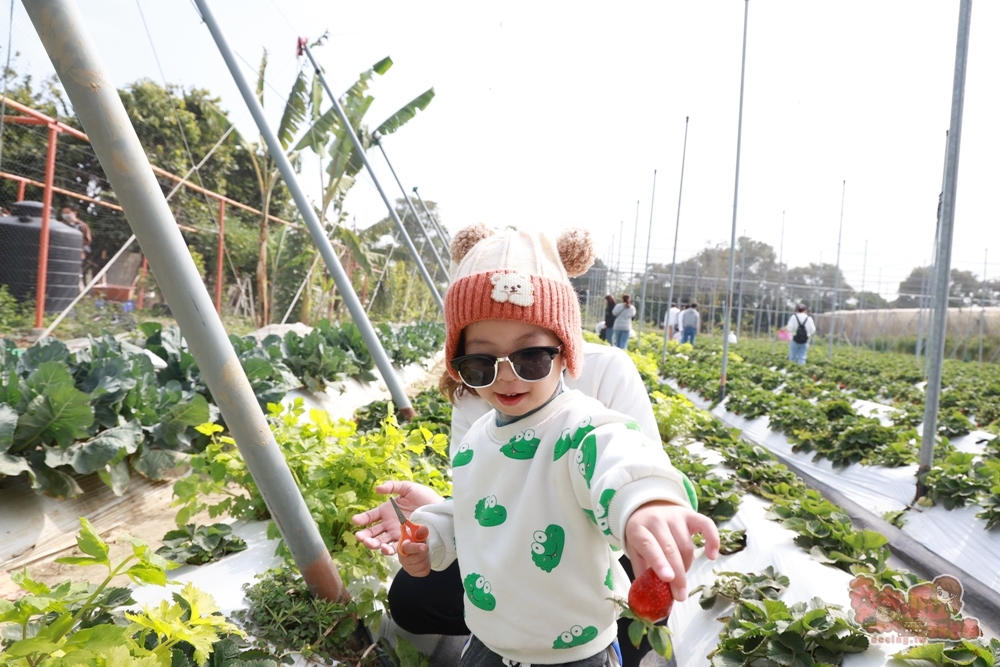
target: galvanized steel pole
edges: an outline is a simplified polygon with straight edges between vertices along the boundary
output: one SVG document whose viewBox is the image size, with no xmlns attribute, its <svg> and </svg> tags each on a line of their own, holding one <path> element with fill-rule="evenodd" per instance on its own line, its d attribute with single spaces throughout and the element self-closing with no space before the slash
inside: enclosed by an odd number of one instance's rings
<svg viewBox="0 0 1000 667">
<path fill-rule="evenodd" d="M 374 140 L 400 189 L 411 213 L 414 217 L 430 246 L 435 259 L 445 276 L 446 282 L 450 284 L 450 279 L 448 271 L 448 265 L 444 262 L 428 232 L 426 227 L 417 212 L 413 204 L 388 158 L 381 141 L 381 137 L 375 137 Z"/>
<path fill-rule="evenodd" d="M 832 353 L 834 344 L 836 316 L 838 301 L 839 280 L 840 272 L 839 268 L 843 221 L 844 201 L 846 190 L 846 179 L 842 183 L 842 198 L 838 236 L 837 257 L 835 267 L 835 276 L 830 325 L 828 356 L 828 361 L 832 359 Z"/>
<path fill-rule="evenodd" d="M 329 96 L 340 123 L 349 137 L 359 158 L 368 172 L 387 209 L 390 216 L 394 221 L 420 272 L 441 311 L 444 312 L 444 302 L 431 276 L 423 262 L 419 253 L 378 179 L 368 160 L 364 147 L 344 111 L 338 99 L 329 86 L 321 69 L 315 60 L 308 45 L 303 43 L 302 49 L 312 64 L 322 86 Z M 196 0 L 200 6 L 207 0 Z"/>
<path fill-rule="evenodd" d="M 681 169 L 676 222 L 675 225 L 675 234 L 671 266 L 670 283 L 668 294 L 668 320 L 669 322 L 670 310 L 673 306 L 674 300 L 674 285 L 676 274 L 676 261 L 682 196 L 683 190 L 683 182 L 686 159 L 686 146 L 688 133 L 689 117 L 685 117 L 685 130 L 682 154 L 682 165 Z M 666 356 L 668 339 L 669 327 L 665 325 L 664 330 L 664 344 L 662 357 L 665 361 Z M 673 326 L 677 327 L 678 322 Z"/>
<path fill-rule="evenodd" d="M 23 3 L 101 163 L 128 220 L 146 254 L 202 374 L 304 578 L 315 595 L 336 601 L 345 601 L 349 597 L 312 518 L 279 449 L 175 221 L 115 87 L 99 57 L 97 47 L 85 28 L 85 19 L 73 0 L 33 0 Z"/>
<path fill-rule="evenodd" d="M 641 334 L 646 312 L 646 299 L 649 257 L 655 198 L 656 176 L 658 170 L 654 169 L 654 174 L 651 198 L 649 229 L 647 239 L 647 246 L 640 300 L 640 307 L 638 331 L 638 340 L 641 344 Z"/>
<path fill-rule="evenodd" d="M 312 238 L 333 278 L 343 300 L 390 392 L 392 399 L 402 418 L 410 420 L 415 414 L 405 389 L 368 318 L 349 277 L 344 269 L 311 204 L 300 187 L 297 176 L 280 143 L 268 124 L 262 108 L 256 96 L 244 77 L 239 65 L 210 9 L 206 0 L 194 0 L 196 5 L 209 29 L 224 60 L 252 115 L 274 161 L 299 210 Z"/>
<path fill-rule="evenodd" d="M 744 229 L 744 235 L 742 239 L 740 270 L 740 280 L 738 300 L 737 311 L 737 323 L 736 330 L 738 339 L 742 334 L 743 300 L 744 294 L 746 249 L 747 241 L 746 232 Z"/>
<path fill-rule="evenodd" d="M 735 264 L 735 252 L 740 159 L 740 154 L 742 131 L 743 102 L 744 96 L 748 9 L 749 0 L 745 0 L 745 12 L 744 21 L 739 112 L 737 146 L 734 190 L 733 213 L 729 259 L 729 269 L 725 315 L 723 330 L 723 348 L 721 364 L 720 389 L 720 401 L 726 398 L 726 380 L 728 364 L 729 337 Z"/>
<path fill-rule="evenodd" d="M 940 231 L 936 259 L 937 276 L 934 286 L 934 309 L 931 322 L 928 356 L 928 382 L 926 387 L 925 408 L 918 475 L 917 496 L 923 496 L 926 491 L 922 478 L 932 467 L 940 398 L 943 358 L 948 308 L 949 282 L 960 149 L 972 1 L 962 0 L 960 7 L 951 110 L 945 185 L 942 198 Z"/>
<path fill-rule="evenodd" d="M 446 248 L 450 246 L 451 239 L 448 233 L 433 214 L 429 210 L 419 193 L 417 185 L 412 188 L 412 190 L 417 197 L 425 213 L 432 224 L 445 243 Z"/>
</svg>

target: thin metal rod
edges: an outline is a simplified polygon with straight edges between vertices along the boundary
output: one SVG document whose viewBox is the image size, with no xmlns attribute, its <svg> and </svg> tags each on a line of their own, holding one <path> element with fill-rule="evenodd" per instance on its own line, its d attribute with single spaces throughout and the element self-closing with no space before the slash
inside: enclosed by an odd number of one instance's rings
<svg viewBox="0 0 1000 667">
<path fill-rule="evenodd" d="M 779 249 L 779 267 L 783 272 L 783 285 L 781 289 L 782 298 L 778 310 L 778 319 L 777 326 L 781 326 L 784 321 L 784 312 L 788 296 L 787 267 L 783 261 L 783 247 L 785 224 L 785 211 L 783 211 L 782 216 L 781 239 Z"/>
<path fill-rule="evenodd" d="M 616 292 L 620 291 L 621 277 L 621 256 L 622 248 L 624 245 L 624 221 L 620 220 L 620 227 L 618 255 L 615 270 L 616 282 Z"/>
<path fill-rule="evenodd" d="M 216 312 L 221 315 L 222 311 L 222 299 L 224 268 L 225 230 L 225 201 L 219 200 L 218 225 L 219 227 L 217 245 L 216 272 L 215 299 Z"/>
<path fill-rule="evenodd" d="M 828 360 L 832 359 L 836 325 L 836 318 L 838 302 L 838 295 L 840 271 L 840 259 L 843 221 L 844 203 L 846 191 L 846 179 L 842 183 L 842 196 L 838 236 L 837 255 L 835 270 L 834 291 L 832 297 L 832 311 L 830 320 L 829 345 L 827 353 Z"/>
<path fill-rule="evenodd" d="M 737 311 L 737 323 L 736 327 L 737 337 L 742 336 L 743 299 L 744 295 L 746 252 L 747 238 L 745 229 L 741 241 L 742 241 L 740 269 L 740 280 L 738 300 Z"/>
<path fill-rule="evenodd" d="M 393 167 L 386 153 L 381 141 L 382 137 L 376 137 L 374 140 L 379 149 L 395 180 L 411 213 L 414 217 L 421 231 L 430 244 L 431 250 L 438 265 L 444 274 L 446 283 L 450 284 L 450 279 L 448 270 L 448 266 L 443 260 L 434 243 L 431 239 L 427 229 L 423 221 L 417 213 L 411 199 L 407 193 Z"/>
<path fill-rule="evenodd" d="M 987 264 L 988 253 L 988 249 L 984 249 L 984 270 L 982 283 L 981 300 L 980 327 L 979 336 L 978 359 L 978 365 L 982 367 L 984 338 L 985 310 L 985 304 L 987 277 L 986 278 L 988 263 Z"/>
<path fill-rule="evenodd" d="M 24 5 L 115 193 L 157 277 L 159 288 L 167 299 L 205 381 L 248 466 L 263 497 L 309 587 L 316 594 L 341 602 L 348 597 L 318 530 L 288 468 L 190 254 L 111 79 L 86 28 L 87 21 L 73 0 L 34 0 Z"/>
<path fill-rule="evenodd" d="M 959 160 L 963 114 L 972 2 L 968 0 L 961 0 L 950 119 L 948 154 L 946 161 L 946 179 L 942 199 L 941 226 L 937 256 L 937 279 L 935 284 L 934 305 L 930 333 L 930 345 L 928 351 L 928 382 L 926 387 L 925 408 L 917 488 L 917 497 L 922 496 L 926 491 L 921 478 L 931 467 L 933 460 L 941 386 L 944 346 L 947 321 L 949 283 Z"/>
<path fill-rule="evenodd" d="M 412 190 L 417 197 L 427 217 L 431 222 L 435 230 L 441 238 L 444 245 L 445 253 L 450 259 L 450 247 L 451 239 L 450 235 L 437 218 L 429 209 L 420 195 L 417 186 L 413 186 Z"/>
<path fill-rule="evenodd" d="M 744 94 L 748 13 L 749 0 L 745 0 L 745 7 L 742 56 L 737 146 L 733 206 L 733 213 L 729 254 L 729 268 L 725 317 L 723 328 L 723 348 L 721 364 L 720 387 L 720 401 L 724 399 L 726 394 L 726 380 L 728 365 L 729 338 L 734 274 L 735 266 L 735 251 L 737 220 L 740 159 Z"/>
<path fill-rule="evenodd" d="M 863 260 L 863 267 L 861 287 L 858 311 L 858 316 L 856 319 L 855 325 L 857 329 L 856 342 L 855 346 L 856 352 L 860 352 L 862 314 L 864 313 L 864 292 L 866 273 L 868 239 L 866 239 Z"/>
<path fill-rule="evenodd" d="M 632 257 L 630 265 L 630 271 L 629 286 L 631 285 L 631 281 L 635 276 L 635 266 L 634 266 L 638 232 L 638 226 L 640 202 L 641 201 L 637 200 L 635 222 L 633 238 L 633 242 Z M 634 301 L 635 294 L 633 292 L 632 296 Z"/>
<path fill-rule="evenodd" d="M 384 190 L 366 155 L 365 149 L 340 103 L 338 98 L 330 88 L 321 69 L 313 56 L 308 45 L 303 44 L 303 51 L 309 59 L 320 82 L 330 99 L 342 127 L 349 137 L 359 158 L 370 176 L 378 191 L 391 217 L 400 231 L 400 235 L 407 246 L 416 265 L 441 311 L 444 312 L 444 302 L 416 247 L 395 210 L 394 206 Z"/>
<path fill-rule="evenodd" d="M 928 320 L 930 319 L 930 312 L 932 295 L 936 293 L 936 284 L 937 276 L 936 265 L 941 232 L 943 205 L 943 196 L 947 181 L 949 150 L 949 131 L 946 130 L 945 135 L 946 141 L 945 152 L 943 160 L 942 179 L 938 205 L 936 213 L 935 232 L 928 278 L 928 282 L 930 287 L 925 307 L 928 311 Z M 921 367 L 923 376 L 927 378 L 926 353 Z M 930 345 L 928 332 L 925 344 Z M 920 365 L 919 354 L 917 360 Z"/>
<path fill-rule="evenodd" d="M 50 126 L 48 132 L 45 175 L 37 267 L 36 288 L 35 330 L 43 327 L 46 302 L 48 261 L 50 238 L 50 220 L 53 191 L 57 144 L 59 131 L 54 127 Z"/>
<path fill-rule="evenodd" d="M 641 335 L 646 313 L 646 300 L 648 273 L 649 257 L 653 220 L 655 197 L 656 180 L 657 170 L 654 169 L 650 211 L 650 219 L 647 240 L 647 247 L 644 268 L 641 292 L 638 331 L 638 339 L 641 344 Z"/>
<path fill-rule="evenodd" d="M 682 152 L 682 164 L 681 168 L 676 221 L 671 267 L 670 282 L 668 293 L 668 321 L 669 319 L 670 309 L 673 308 L 674 300 L 674 285 L 676 277 L 676 264 L 677 250 L 681 209 L 681 204 L 683 189 L 683 183 L 686 159 L 686 147 L 688 134 L 689 116 L 685 117 L 685 130 L 683 147 Z M 669 327 L 665 325 L 664 330 L 664 344 L 662 358 L 666 358 Z M 674 325 L 676 328 L 679 322 Z"/>
<path fill-rule="evenodd" d="M 409 419 L 415 414 L 405 389 L 381 343 L 375 330 L 367 316 L 350 280 L 324 230 L 310 201 L 302 190 L 295 172 L 278 139 L 269 125 L 253 89 L 249 86 L 237 61 L 208 6 L 207 0 L 194 0 L 216 43 L 219 50 L 252 115 L 273 159 L 281 174 L 313 239 L 361 336 L 391 395 L 393 401 L 403 419 Z"/>
</svg>

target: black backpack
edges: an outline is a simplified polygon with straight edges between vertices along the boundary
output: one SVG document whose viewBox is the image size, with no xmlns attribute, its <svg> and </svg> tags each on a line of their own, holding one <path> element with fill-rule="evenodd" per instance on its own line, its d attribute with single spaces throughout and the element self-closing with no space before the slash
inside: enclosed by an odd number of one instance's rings
<svg viewBox="0 0 1000 667">
<path fill-rule="evenodd" d="M 798 327 L 796 332 L 792 339 L 796 344 L 804 344 L 808 342 L 809 336 L 805 324 L 808 320 L 809 316 L 807 314 L 806 320 L 799 320 L 798 315 L 795 315 L 796 322 L 798 322 Z"/>
</svg>

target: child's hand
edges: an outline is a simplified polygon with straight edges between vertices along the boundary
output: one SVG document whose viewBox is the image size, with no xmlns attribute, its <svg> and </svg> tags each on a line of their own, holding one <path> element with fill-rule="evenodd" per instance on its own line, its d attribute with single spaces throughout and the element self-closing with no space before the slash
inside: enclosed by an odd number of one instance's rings
<svg viewBox="0 0 1000 667">
<path fill-rule="evenodd" d="M 428 575 L 431 569 L 429 549 L 425 542 L 415 542 L 404 539 L 399 543 L 398 560 L 405 571 L 413 577 L 424 577 Z M 429 527 L 420 524 L 416 530 L 415 537 L 421 540 L 425 540 L 429 534 Z"/>
<path fill-rule="evenodd" d="M 653 569 L 661 580 L 670 583 L 674 598 L 680 602 L 687 598 L 686 572 L 693 561 L 695 548 L 691 536 L 700 532 L 705 540 L 705 554 L 711 561 L 718 557 L 720 546 L 720 538 L 713 520 L 684 506 L 664 501 L 653 501 L 642 506 L 631 514 L 625 529 L 625 547 L 636 577 L 648 569 Z"/>
</svg>

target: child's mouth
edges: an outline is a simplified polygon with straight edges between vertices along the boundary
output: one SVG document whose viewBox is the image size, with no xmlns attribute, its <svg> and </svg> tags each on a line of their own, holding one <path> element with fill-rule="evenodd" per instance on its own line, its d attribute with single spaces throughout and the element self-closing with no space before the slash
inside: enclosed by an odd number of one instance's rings
<svg viewBox="0 0 1000 667">
<path fill-rule="evenodd" d="M 526 396 L 526 393 L 504 394 L 498 393 L 494 395 L 500 403 L 505 406 L 513 406 L 520 402 L 523 397 Z"/>
</svg>

